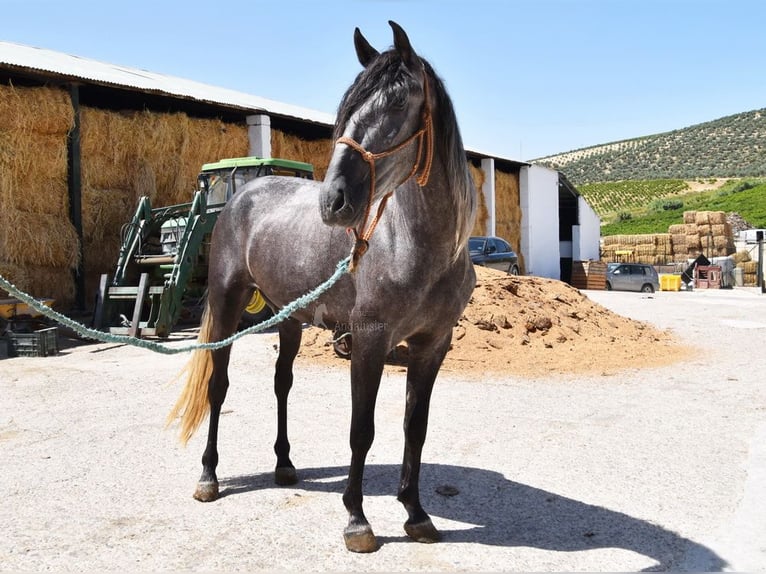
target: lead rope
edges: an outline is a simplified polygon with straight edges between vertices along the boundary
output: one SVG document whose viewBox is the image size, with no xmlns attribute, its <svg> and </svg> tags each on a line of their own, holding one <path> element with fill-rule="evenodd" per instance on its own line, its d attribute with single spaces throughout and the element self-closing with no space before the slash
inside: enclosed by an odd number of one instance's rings
<svg viewBox="0 0 766 574">
<path fill-rule="evenodd" d="M 353 234 L 355 243 L 352 250 L 349 271 L 354 273 L 361 258 L 367 251 L 369 247 L 369 241 L 382 215 L 388 201 L 396 189 L 416 174 L 421 167 L 421 161 L 424 161 L 421 172 L 417 177 L 416 181 L 420 187 L 424 187 L 428 182 L 433 161 L 433 125 L 430 102 L 428 78 L 423 68 L 424 82 L 424 106 L 422 124 L 421 128 L 401 143 L 388 150 L 377 153 L 370 152 L 352 138 L 343 136 L 336 140 L 336 144 L 342 143 L 347 145 L 359 153 L 362 159 L 370 166 L 370 189 L 362 223 L 358 228 L 349 228 L 349 232 Z M 371 211 L 376 188 L 376 175 L 375 164 L 376 160 L 390 156 L 404 148 L 417 138 L 418 146 L 416 158 L 410 173 L 392 190 L 387 193 L 381 198 L 375 215 L 367 227 L 367 224 Z"/>
<path fill-rule="evenodd" d="M 267 320 L 235 333 L 231 336 L 221 341 L 204 343 L 195 343 L 178 347 L 172 347 L 145 339 L 108 333 L 89 328 L 48 307 L 28 294 L 19 289 L 0 274 L 0 287 L 4 290 L 43 315 L 73 330 L 80 336 L 108 343 L 126 344 L 167 355 L 177 354 L 192 351 L 199 349 L 213 350 L 228 346 L 238 339 L 249 334 L 262 331 L 276 325 L 297 311 L 306 307 L 333 286 L 348 271 L 352 257 L 350 255 L 338 263 L 332 276 L 311 291 L 303 295 L 283 308 L 276 314 Z"/>
</svg>

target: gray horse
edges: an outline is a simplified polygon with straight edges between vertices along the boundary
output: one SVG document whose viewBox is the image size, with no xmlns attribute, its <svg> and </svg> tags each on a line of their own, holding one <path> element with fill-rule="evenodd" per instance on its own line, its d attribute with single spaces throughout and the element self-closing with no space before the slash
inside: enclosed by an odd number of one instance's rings
<svg viewBox="0 0 766 574">
<path fill-rule="evenodd" d="M 329 329 L 342 328 L 352 334 L 351 374 L 352 406 L 350 431 L 351 463 L 343 500 L 350 517 L 343 536 L 349 551 L 374 552 L 378 543 L 362 509 L 362 482 L 366 456 L 374 438 L 374 409 L 386 356 L 400 341 L 406 341 L 409 349 L 404 427 L 405 445 L 398 496 L 409 516 L 403 528 L 411 538 L 421 542 L 437 542 L 439 534 L 419 501 L 419 474 L 433 384 L 451 341 L 453 328 L 467 304 L 476 281 L 466 244 L 475 219 L 476 197 L 453 107 L 442 83 L 428 63 L 416 55 L 404 30 L 392 21 L 394 48 L 379 54 L 356 29 L 354 39 L 358 59 L 364 68 L 341 100 L 335 130 L 336 142 L 324 183 L 289 178 L 258 178 L 242 188 L 221 212 L 212 237 L 208 298 L 199 337 L 202 342 L 220 341 L 233 333 L 250 295 L 258 289 L 273 309 L 281 308 L 321 283 L 352 250 L 352 271 L 308 307 L 279 324 L 279 349 L 274 382 L 278 411 L 275 481 L 282 486 L 297 482 L 287 434 L 287 397 L 293 382 L 292 365 L 300 345 L 302 324 L 318 320 Z M 217 441 L 219 416 L 228 386 L 229 347 L 213 351 L 196 351 L 188 364 L 188 381 L 168 420 L 181 416 L 181 438 L 186 442 L 210 412 L 208 443 L 202 457 L 203 469 L 194 497 L 204 502 L 218 498 Z"/>
</svg>

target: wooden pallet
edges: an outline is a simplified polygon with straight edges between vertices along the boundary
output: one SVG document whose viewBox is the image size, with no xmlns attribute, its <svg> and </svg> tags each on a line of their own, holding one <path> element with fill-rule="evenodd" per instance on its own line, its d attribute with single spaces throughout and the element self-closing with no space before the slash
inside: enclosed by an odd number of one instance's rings
<svg viewBox="0 0 766 574">
<path fill-rule="evenodd" d="M 605 290 L 606 286 L 606 263 L 599 261 L 574 261 L 572 265 L 572 271 L 570 284 L 577 289 L 600 290 Z"/>
</svg>

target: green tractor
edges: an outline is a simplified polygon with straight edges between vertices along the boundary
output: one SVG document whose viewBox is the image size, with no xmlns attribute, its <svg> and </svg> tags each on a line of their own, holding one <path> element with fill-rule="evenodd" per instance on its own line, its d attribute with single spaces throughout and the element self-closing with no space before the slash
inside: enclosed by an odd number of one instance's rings
<svg viewBox="0 0 766 574">
<path fill-rule="evenodd" d="M 255 178 L 268 175 L 279 175 L 313 179 L 313 167 L 308 163 L 272 158 L 243 157 L 227 159 L 204 165 L 198 177 L 198 187 L 190 203 L 152 209 L 148 196 L 141 198 L 131 221 L 123 226 L 117 265 L 113 276 L 101 275 L 93 322 L 95 328 L 117 334 L 138 337 L 152 336 L 166 338 L 179 321 L 198 321 L 206 288 L 210 237 L 218 216 L 226 203 L 242 185 Z M 271 313 L 257 290 L 244 313 L 243 321 L 252 323 L 263 319 Z"/>
</svg>

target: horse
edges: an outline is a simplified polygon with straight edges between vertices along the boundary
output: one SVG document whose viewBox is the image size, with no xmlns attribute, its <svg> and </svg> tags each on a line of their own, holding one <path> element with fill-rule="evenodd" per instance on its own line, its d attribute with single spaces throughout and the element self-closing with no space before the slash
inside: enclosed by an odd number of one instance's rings
<svg viewBox="0 0 766 574">
<path fill-rule="evenodd" d="M 198 338 L 200 342 L 222 341 L 235 331 L 244 307 L 257 288 L 274 311 L 314 288 L 353 249 L 352 272 L 346 274 L 312 304 L 278 324 L 279 348 L 274 377 L 277 419 L 275 483 L 291 486 L 299 479 L 291 459 L 287 428 L 287 400 L 293 381 L 293 363 L 300 346 L 303 323 L 319 322 L 329 329 L 343 325 L 353 337 L 350 367 L 352 403 L 349 438 L 352 459 L 342 500 L 350 518 L 342 534 L 348 551 L 374 552 L 379 544 L 363 511 L 362 481 L 367 453 L 373 443 L 375 403 L 387 354 L 401 341 L 408 344 L 404 425 L 405 444 L 397 497 L 406 510 L 405 531 L 410 538 L 423 543 L 437 542 L 441 535 L 420 503 L 419 480 L 422 450 L 426 436 L 430 399 L 437 374 L 451 344 L 452 334 L 477 282 L 466 245 L 474 223 L 477 200 L 454 110 L 443 83 L 429 63 L 415 53 L 403 28 L 391 21 L 394 46 L 378 53 L 356 27 L 354 34 L 355 51 L 363 69 L 341 99 L 334 129 L 334 145 L 324 182 L 273 176 L 258 178 L 241 188 L 221 211 L 211 239 L 208 293 Z M 167 421 L 180 417 L 180 438 L 186 443 L 209 413 L 208 439 L 202 458 L 203 470 L 193 497 L 201 501 L 214 501 L 219 495 L 216 471 L 219 414 L 228 388 L 231 345 L 215 350 L 195 350 L 187 365 L 186 384 Z"/>
</svg>

